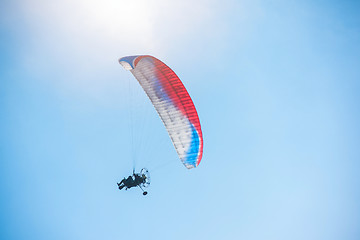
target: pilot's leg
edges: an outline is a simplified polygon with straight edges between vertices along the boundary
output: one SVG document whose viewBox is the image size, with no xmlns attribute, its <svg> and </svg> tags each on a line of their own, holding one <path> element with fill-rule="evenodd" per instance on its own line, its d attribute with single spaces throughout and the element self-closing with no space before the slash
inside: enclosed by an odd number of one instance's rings
<svg viewBox="0 0 360 240">
<path fill-rule="evenodd" d="M 118 186 L 120 190 L 125 186 L 124 183 L 125 179 L 122 179 L 124 180 L 120 181 L 120 183 L 117 183 Z"/>
</svg>

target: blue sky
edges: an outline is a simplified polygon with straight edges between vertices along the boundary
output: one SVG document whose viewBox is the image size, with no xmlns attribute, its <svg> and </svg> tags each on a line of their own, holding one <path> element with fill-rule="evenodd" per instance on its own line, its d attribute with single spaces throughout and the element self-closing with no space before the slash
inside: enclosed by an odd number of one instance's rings
<svg viewBox="0 0 360 240">
<path fill-rule="evenodd" d="M 0 108 L 0 211 L 0 235 L 2 239 L 243 239 L 327 239 L 355 240 L 360 238 L 360 147 L 360 110 L 359 106 L 360 74 L 360 5 L 355 1 L 226 1 L 211 0 L 189 1 L 185 0 L 87 1 L 65 1 L 17 0 L 0 2 Z M 118 64 L 117 58 L 137 54 L 150 54 L 166 62 L 182 79 L 197 107 L 204 135 L 204 157 L 197 169 L 187 170 L 181 163 L 160 120 L 131 74 Z M 120 192 L 115 183 L 131 173 L 135 153 L 137 168 L 148 167 L 153 181 L 145 198 L 138 189 Z M 131 125 L 135 127 L 135 150 L 131 144 Z M 134 117 L 132 125 L 128 119 L 132 111 Z M 133 92 L 130 96 L 129 83 Z"/>
</svg>

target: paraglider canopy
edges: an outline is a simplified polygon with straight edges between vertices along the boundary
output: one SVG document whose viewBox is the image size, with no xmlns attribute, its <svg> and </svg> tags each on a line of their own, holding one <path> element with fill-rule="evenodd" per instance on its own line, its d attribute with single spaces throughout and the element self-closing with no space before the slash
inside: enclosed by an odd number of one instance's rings
<svg viewBox="0 0 360 240">
<path fill-rule="evenodd" d="M 149 98 L 160 117 L 170 137 L 180 159 L 187 168 L 190 169 L 198 166 L 202 158 L 203 150 L 203 140 L 201 127 L 198 115 L 192 100 L 183 84 L 177 75 L 168 66 L 158 59 L 149 55 L 141 55 L 137 56 L 129 56 L 119 59 L 119 63 L 127 70 L 131 71 Z"/>
</svg>

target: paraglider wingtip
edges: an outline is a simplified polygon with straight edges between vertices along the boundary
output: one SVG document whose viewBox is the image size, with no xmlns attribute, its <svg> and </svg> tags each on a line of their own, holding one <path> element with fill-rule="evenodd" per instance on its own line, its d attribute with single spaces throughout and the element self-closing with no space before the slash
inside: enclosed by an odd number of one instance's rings
<svg viewBox="0 0 360 240">
<path fill-rule="evenodd" d="M 128 62 L 124 61 L 123 62 L 120 58 L 119 61 L 119 62 L 124 68 L 124 69 L 128 70 L 132 70 L 133 68 Z"/>
</svg>

